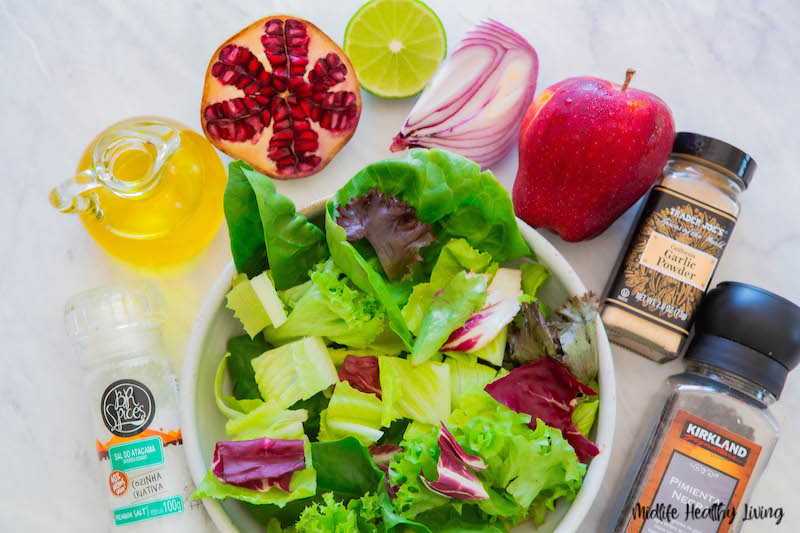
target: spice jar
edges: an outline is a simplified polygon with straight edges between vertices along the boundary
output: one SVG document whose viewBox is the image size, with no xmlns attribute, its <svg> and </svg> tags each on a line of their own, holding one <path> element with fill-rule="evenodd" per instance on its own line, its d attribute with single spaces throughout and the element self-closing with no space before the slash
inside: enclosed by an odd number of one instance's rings
<svg viewBox="0 0 800 533">
<path fill-rule="evenodd" d="M 132 282 L 87 291 L 70 299 L 65 308 L 65 324 L 79 358 L 85 379 L 85 389 L 93 419 L 94 445 L 102 474 L 102 484 L 111 509 L 108 518 L 115 532 L 119 527 L 130 533 L 201 531 L 208 524 L 199 502 L 190 496 L 195 489 L 184 457 L 179 419 L 178 383 L 164 349 L 162 327 L 166 317 L 163 297 L 156 287 L 147 282 Z"/>
<path fill-rule="evenodd" d="M 725 142 L 698 134 L 681 132 L 677 134 L 672 153 L 660 180 L 652 190 L 621 254 L 606 290 L 602 318 L 610 340 L 658 362 L 674 359 L 680 354 L 688 337 L 694 314 L 704 295 L 729 240 L 740 211 L 738 196 L 749 185 L 757 165 L 750 156 Z"/>
<path fill-rule="evenodd" d="M 641 441 L 645 444 L 628 479 L 629 490 L 615 529 L 615 533 L 738 532 L 745 520 L 767 520 L 759 531 L 773 526 L 784 518 L 782 508 L 747 507 L 755 485 L 765 468 L 778 438 L 779 426 L 767 409 L 780 395 L 789 371 L 800 363 L 800 307 L 772 293 L 746 284 L 725 282 L 709 292 L 698 312 L 695 334 L 685 356 L 685 372 L 668 378 L 664 386 L 659 413 L 646 428 L 647 434 Z"/>
</svg>

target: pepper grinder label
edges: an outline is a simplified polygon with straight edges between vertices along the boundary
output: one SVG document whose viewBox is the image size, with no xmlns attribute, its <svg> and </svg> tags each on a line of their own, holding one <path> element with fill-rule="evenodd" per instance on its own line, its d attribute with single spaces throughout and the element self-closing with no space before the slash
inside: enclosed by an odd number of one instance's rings
<svg viewBox="0 0 800 533">
<path fill-rule="evenodd" d="M 694 533 L 725 533 L 730 529 L 733 518 L 733 510 L 737 509 L 761 451 L 761 446 L 683 410 L 677 410 L 641 496 L 633 510 L 634 516 L 625 533 L 674 533 L 690 531 Z"/>
<path fill-rule="evenodd" d="M 635 231 L 620 269 L 610 286 L 606 303 L 633 312 L 646 319 L 688 337 L 693 315 L 705 292 L 736 223 L 734 216 L 676 191 L 656 185 L 647 201 L 642 219 Z"/>
</svg>

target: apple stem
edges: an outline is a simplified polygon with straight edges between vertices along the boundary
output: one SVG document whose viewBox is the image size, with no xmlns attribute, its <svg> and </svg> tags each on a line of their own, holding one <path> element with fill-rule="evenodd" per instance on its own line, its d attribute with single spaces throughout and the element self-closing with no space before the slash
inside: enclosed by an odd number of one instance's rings
<svg viewBox="0 0 800 533">
<path fill-rule="evenodd" d="M 624 82 L 621 88 L 622 91 L 625 91 L 633 77 L 636 72 L 633 68 L 628 68 L 626 72 L 626 77 Z"/>
</svg>

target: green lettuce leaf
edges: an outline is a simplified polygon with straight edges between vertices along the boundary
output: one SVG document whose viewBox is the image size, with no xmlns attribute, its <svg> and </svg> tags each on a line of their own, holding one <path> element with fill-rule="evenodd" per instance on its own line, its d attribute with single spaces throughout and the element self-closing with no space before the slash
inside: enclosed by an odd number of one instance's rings
<svg viewBox="0 0 800 533">
<path fill-rule="evenodd" d="M 320 424 L 319 441 L 334 441 L 350 436 L 355 437 L 362 445 L 370 445 L 379 440 L 383 435 L 381 429 L 382 402 L 377 396 L 354 389 L 348 382 L 342 381 L 336 385 L 328 407 L 320 416 Z"/>
<path fill-rule="evenodd" d="M 438 292 L 448 285 L 455 276 L 461 271 L 487 274 L 492 278 L 499 267 L 489 255 L 473 248 L 463 239 L 452 239 L 443 246 L 434 266 L 429 282 L 415 285 L 406 305 L 402 309 L 403 316 L 410 330 L 417 336 L 420 332 L 423 319 L 430 311 L 431 306 Z"/>
<path fill-rule="evenodd" d="M 488 253 L 482 252 L 470 246 L 465 239 L 450 239 L 442 248 L 431 273 L 430 283 L 440 288 L 445 286 L 458 272 L 463 271 L 488 274 L 493 277 L 499 266 Z"/>
<path fill-rule="evenodd" d="M 336 265 L 347 275 L 357 287 L 376 298 L 383 306 L 391 328 L 399 337 L 407 348 L 411 348 L 411 335 L 405 323 L 396 299 L 396 292 L 374 267 L 348 242 L 346 230 L 334 222 L 333 213 L 333 203 L 329 200 L 325 212 L 326 218 L 325 223 L 326 237 L 331 256 Z"/>
<path fill-rule="evenodd" d="M 522 238 L 514 215 L 513 206 L 507 192 L 489 171 L 481 172 L 479 165 L 459 155 L 442 150 L 411 149 L 404 158 L 384 160 L 367 166 L 335 194 L 333 201 L 334 208 L 375 189 L 381 192 L 392 193 L 415 208 L 417 217 L 424 222 L 439 224 L 438 239 L 443 243 L 452 238 L 463 238 L 473 247 L 490 254 L 495 261 L 503 262 L 530 255 L 530 251 Z"/>
<path fill-rule="evenodd" d="M 549 427 L 539 420 L 535 430 L 528 428 L 529 415 L 519 414 L 498 403 L 487 394 L 482 393 L 460 398 L 463 408 L 453 412 L 448 422 L 448 427 L 452 426 L 455 438 L 468 453 L 479 455 L 489 467 L 476 475 L 487 485 L 497 489 L 504 489 L 520 507 L 527 509 L 534 500 L 541 499 L 549 509 L 553 509 L 555 500 L 563 496 L 570 500 L 574 499 L 581 485 L 587 466 L 579 462 L 574 450 L 563 437 L 560 430 Z"/>
<path fill-rule="evenodd" d="M 485 392 L 460 397 L 461 408 L 451 414 L 447 423 L 448 428 L 466 453 L 480 456 L 487 465 L 487 469 L 475 473 L 490 493 L 490 498 L 477 503 L 481 512 L 513 525 L 525 519 L 532 503 L 551 510 L 559 498 L 573 499 L 581 485 L 586 466 L 578 461 L 576 454 L 558 430 L 547 426 L 540 421 L 534 431 L 528 427 L 529 415 L 519 414 L 498 403 Z M 400 486 L 393 506 L 402 517 L 424 523 L 424 514 L 449 502 L 451 507 L 455 502 L 430 491 L 419 481 L 420 470 L 427 476 L 434 472 L 439 454 L 437 442 L 439 428 L 431 428 L 430 432 L 402 441 L 404 451 L 397 454 L 389 466 L 389 482 Z M 461 512 L 467 507 L 462 505 Z"/>
<path fill-rule="evenodd" d="M 593 426 L 599 409 L 599 396 L 585 396 L 579 400 L 572 413 L 572 421 L 576 428 L 583 436 L 588 437 Z M 595 391 L 599 390 L 599 386 L 596 379 L 588 384 Z"/>
<path fill-rule="evenodd" d="M 421 513 L 415 517 L 414 521 L 427 527 L 431 533 L 508 533 L 507 529 L 493 517 L 487 515 L 478 505 L 472 504 L 462 505 L 460 510 L 452 505 L 447 505 Z"/>
<path fill-rule="evenodd" d="M 470 275 L 461 270 L 451 278 L 449 282 L 444 288 L 433 300 L 428 311 L 422 320 L 419 332 L 412 349 L 411 360 L 414 366 L 420 365 L 432 357 L 447 340 L 451 333 L 463 325 L 471 315 L 482 307 L 486 299 L 486 289 L 488 284 L 487 275 Z"/>
<path fill-rule="evenodd" d="M 325 344 L 320 337 L 307 337 L 298 341 L 271 350 L 252 360 L 255 376 L 262 398 L 275 401 L 279 407 L 285 408 L 301 400 L 310 398 L 319 392 L 338 382 L 338 377 Z"/>
<path fill-rule="evenodd" d="M 550 277 L 550 272 L 544 265 L 537 263 L 523 263 L 520 265 L 521 277 L 521 284 L 524 295 L 533 300 L 537 299 L 537 294 L 539 289 Z"/>
<path fill-rule="evenodd" d="M 268 268 L 272 269 L 275 286 L 279 291 L 306 281 L 309 271 L 315 264 L 329 257 L 323 232 L 304 217 L 296 212 L 294 204 L 287 198 L 277 193 L 275 186 L 269 178 L 255 171 L 252 167 L 241 161 L 234 161 L 229 165 L 228 180 L 224 196 L 224 210 L 229 230 L 232 254 L 238 271 L 253 278 Z"/>
<path fill-rule="evenodd" d="M 233 397 L 237 399 L 255 399 L 262 400 L 255 379 L 255 373 L 251 361 L 273 347 L 260 336 L 251 339 L 247 334 L 228 339 L 227 350 L 231 355 L 227 362 L 228 372 L 231 380 Z"/>
<path fill-rule="evenodd" d="M 371 296 L 352 286 L 348 279 L 330 258 L 315 267 L 311 273 L 311 285 L 296 302 L 285 323 L 277 328 L 267 328 L 264 332 L 265 338 L 274 344 L 278 345 L 307 336 L 325 337 L 337 343 L 355 347 L 364 347 L 374 342 L 385 326 L 385 316 L 382 305 Z"/>
<path fill-rule="evenodd" d="M 395 510 L 403 517 L 412 519 L 420 513 L 449 503 L 450 499 L 432 491 L 425 486 L 419 478 L 422 472 L 429 479 L 436 479 L 438 475 L 437 463 L 440 452 L 437 442 L 440 429 L 435 425 L 428 433 L 424 433 L 412 439 L 404 440 L 401 444 L 403 451 L 396 454 L 389 467 L 388 478 L 389 483 L 394 486 L 399 486 L 396 497 L 392 502 Z"/>
<path fill-rule="evenodd" d="M 440 421 L 446 420 L 451 411 L 450 374 L 449 367 L 443 364 L 428 362 L 413 368 L 408 360 L 395 357 L 378 356 L 383 407 L 382 412 L 382 426 L 388 426 L 393 421 L 400 418 L 407 418 L 429 424 L 438 425 Z"/>
<path fill-rule="evenodd" d="M 365 495 L 360 498 L 349 501 L 346 505 L 335 500 L 333 493 L 326 493 L 321 496 L 323 501 L 312 504 L 303 511 L 295 527 L 298 533 L 379 533 L 381 522 L 381 513 L 376 495 Z"/>
</svg>

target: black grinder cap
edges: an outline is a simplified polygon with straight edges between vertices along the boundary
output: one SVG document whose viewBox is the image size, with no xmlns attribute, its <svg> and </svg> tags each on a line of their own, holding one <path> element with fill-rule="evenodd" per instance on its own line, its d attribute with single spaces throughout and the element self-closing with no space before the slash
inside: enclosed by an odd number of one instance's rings
<svg viewBox="0 0 800 533">
<path fill-rule="evenodd" d="M 675 138 L 673 148 L 673 153 L 684 154 L 699 158 L 723 168 L 737 176 L 742 182 L 745 188 L 750 184 L 757 167 L 755 160 L 749 155 L 736 147 L 725 142 L 714 138 L 695 133 L 685 132 L 678 132 Z"/>
<path fill-rule="evenodd" d="M 706 295 L 696 315 L 695 335 L 683 359 L 704 362 L 730 371 L 758 384 L 779 397 L 789 372 L 800 363 L 800 307 L 778 295 L 751 285 L 735 282 L 721 282 Z"/>
</svg>

